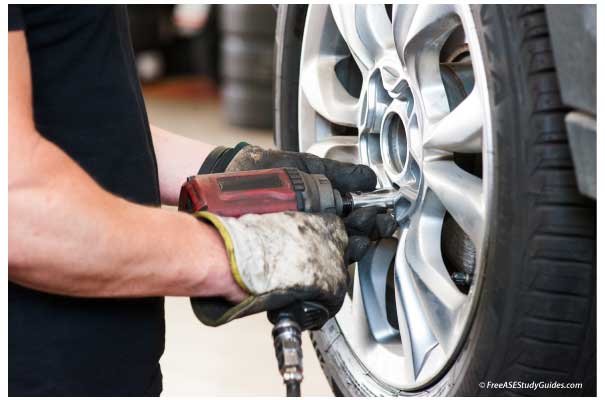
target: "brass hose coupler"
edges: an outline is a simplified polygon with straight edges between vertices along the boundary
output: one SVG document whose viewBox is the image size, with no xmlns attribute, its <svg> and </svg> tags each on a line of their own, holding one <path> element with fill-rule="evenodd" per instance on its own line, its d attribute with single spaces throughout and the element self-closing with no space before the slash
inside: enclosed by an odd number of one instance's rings
<svg viewBox="0 0 605 400">
<path fill-rule="evenodd" d="M 287 395 L 290 397 L 296 397 L 300 396 L 300 385 L 303 379 L 302 342 L 300 326 L 293 319 L 287 318 L 282 318 L 274 326 L 272 330 L 272 334 L 274 341 L 274 346 L 279 370 L 287 389 Z"/>
</svg>

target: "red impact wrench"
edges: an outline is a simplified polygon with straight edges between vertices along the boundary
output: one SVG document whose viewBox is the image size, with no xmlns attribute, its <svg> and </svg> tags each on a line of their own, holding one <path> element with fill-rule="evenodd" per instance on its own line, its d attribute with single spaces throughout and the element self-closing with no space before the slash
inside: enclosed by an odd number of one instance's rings
<svg viewBox="0 0 605 400">
<path fill-rule="evenodd" d="M 273 169 L 201 175 L 190 177 L 180 190 L 179 209 L 190 212 L 207 211 L 223 216 L 236 217 L 246 214 L 260 214 L 289 211 L 324 213 L 332 213 L 344 217 L 357 208 L 373 206 L 383 209 L 392 209 L 402 199 L 401 194 L 394 190 L 379 190 L 367 193 L 339 193 L 325 176 L 317 174 L 307 174 L 293 168 L 277 168 Z M 300 384 L 303 378 L 301 339 L 301 331 L 319 329 L 329 318 L 328 310 L 320 304 L 309 301 L 294 303 L 287 308 L 268 312 L 268 318 L 275 325 L 272 332 L 279 369 L 285 385 L 288 396 L 300 396 Z"/>
</svg>

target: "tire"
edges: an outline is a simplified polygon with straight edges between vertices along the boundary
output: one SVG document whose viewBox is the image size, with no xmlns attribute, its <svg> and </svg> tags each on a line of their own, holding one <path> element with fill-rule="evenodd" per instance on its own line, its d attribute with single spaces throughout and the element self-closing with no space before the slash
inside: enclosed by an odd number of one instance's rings
<svg viewBox="0 0 605 400">
<path fill-rule="evenodd" d="M 266 90 L 266 87 L 257 87 L 252 84 L 244 85 L 238 82 L 233 83 L 227 82 L 222 85 L 223 106 L 225 114 L 228 118 L 230 124 L 243 127 L 265 129 L 271 126 L 271 112 L 273 100 L 271 90 Z"/>
<path fill-rule="evenodd" d="M 291 94 L 298 93 L 300 65 L 300 57 L 307 7 L 306 5 L 292 5 L 278 7 L 275 36 L 275 56 L 274 61 L 275 81 L 274 88 L 275 94 L 274 111 L 274 141 L 279 148 L 291 151 L 298 151 L 298 97 Z"/>
<path fill-rule="evenodd" d="M 260 6 L 252 4 L 241 4 L 237 5 L 224 5 L 221 9 L 221 23 L 222 31 L 229 34 L 248 35 L 253 35 L 268 36 L 272 38 L 275 33 L 275 11 L 271 5 L 265 4 Z"/>
<path fill-rule="evenodd" d="M 253 128 L 268 129 L 272 127 L 273 44 L 275 21 L 275 12 L 270 5 L 225 5 L 221 7 L 220 24 L 223 38 L 221 42 L 221 66 L 222 86 L 221 91 L 227 120 L 231 124 L 244 127 Z"/>
<path fill-rule="evenodd" d="M 227 35 L 223 40 L 222 45 L 222 73 L 224 78 L 229 81 L 243 81 L 252 83 L 265 87 L 272 88 L 273 80 L 273 42 L 268 40 L 266 41 L 256 41 L 244 36 Z"/>
<path fill-rule="evenodd" d="M 353 353 L 335 320 L 331 320 L 311 337 L 324 372 L 336 395 L 353 396 L 397 395 L 596 395 L 596 203 L 580 195 L 576 183 L 564 122 L 566 110 L 561 102 L 544 8 L 536 5 L 471 6 L 487 71 L 490 107 L 495 135 L 495 160 L 494 209 L 484 277 L 478 303 L 465 341 L 447 369 L 427 386 L 416 392 L 404 392 L 382 382 L 366 370 Z M 279 12 L 276 40 L 276 80 L 275 113 L 276 141 L 280 146 L 291 150 L 297 148 L 297 103 L 291 93 L 298 80 L 288 68 L 298 62 L 306 10 L 304 6 L 281 6 Z M 500 389 L 479 386 L 490 381 L 495 383 L 518 382 L 542 382 L 581 383 L 582 388 L 560 389 L 511 387 Z"/>
</svg>

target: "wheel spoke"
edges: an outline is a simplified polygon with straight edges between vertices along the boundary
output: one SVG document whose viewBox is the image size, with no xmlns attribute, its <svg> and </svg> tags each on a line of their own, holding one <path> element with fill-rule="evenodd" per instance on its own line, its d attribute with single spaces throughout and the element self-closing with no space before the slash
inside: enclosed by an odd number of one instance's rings
<svg viewBox="0 0 605 400">
<path fill-rule="evenodd" d="M 404 295 L 404 284 L 400 288 L 398 281 L 400 279 L 396 274 L 395 279 L 395 298 L 399 331 L 403 356 L 403 366 L 402 377 L 408 381 L 412 381 L 416 380 L 421 369 L 428 354 L 437 343 L 436 339 L 432 335 L 426 324 L 422 325 L 422 322 L 415 321 L 413 310 L 419 310 L 410 305 L 406 306 L 411 309 L 412 315 L 406 314 L 406 307 L 403 299 Z M 411 279 L 406 279 L 404 283 L 411 282 Z M 425 328 L 427 329 L 425 334 L 421 331 Z M 415 327 L 412 333 L 410 326 Z"/>
<path fill-rule="evenodd" d="M 455 6 L 451 4 L 424 4 L 418 6 L 415 13 L 408 32 L 408 43 L 420 36 L 424 38 L 432 37 L 434 40 L 450 30 L 453 16 L 455 16 Z"/>
<path fill-rule="evenodd" d="M 351 308 L 352 322 L 356 332 L 357 340 L 366 341 L 372 336 L 369 326 L 365 307 L 363 301 L 359 275 L 359 271 L 356 267 L 353 279 L 353 292 L 351 300 Z"/>
<path fill-rule="evenodd" d="M 348 93 L 337 78 L 335 70 L 335 66 L 342 58 L 338 56 L 330 55 L 318 55 L 318 56 L 306 59 L 304 65 L 301 66 L 300 81 L 301 88 L 308 102 L 315 111 L 332 123 L 348 126 L 356 127 L 359 100 Z"/>
<path fill-rule="evenodd" d="M 394 383 L 401 379 L 402 370 L 406 379 L 413 380 L 413 372 L 406 363 L 406 359 L 402 355 L 402 350 L 401 345 L 397 339 L 399 336 L 393 340 L 381 343 L 375 341 L 370 330 L 369 319 L 363 302 L 359 276 L 357 267 L 353 281 L 353 294 L 351 299 L 346 298 L 342 308 L 337 318 L 342 330 L 348 332 L 347 340 L 351 345 L 360 350 L 357 355 L 365 360 L 369 363 L 374 366 L 375 370 L 385 381 Z M 344 312 L 346 316 L 341 316 Z"/>
<path fill-rule="evenodd" d="M 419 215 L 415 215 L 411 222 L 405 245 L 405 252 L 406 260 L 416 276 L 439 301 L 444 306 L 451 311 L 455 310 L 465 301 L 466 297 L 454 284 L 445 266 L 439 246 L 434 245 L 440 243 L 442 223 L 445 211 L 436 199 L 428 193 Z"/>
<path fill-rule="evenodd" d="M 400 246 L 396 257 L 395 266 L 395 287 L 398 322 L 404 356 L 407 360 L 407 365 L 411 364 L 414 379 L 416 379 L 430 352 L 438 343 L 427 321 L 425 311 L 416 292 L 417 291 L 412 274 L 403 253 L 404 246 Z M 405 241 L 406 237 L 405 234 L 400 239 Z"/>
<path fill-rule="evenodd" d="M 337 26 L 342 36 L 363 73 L 364 71 L 368 71 L 381 56 L 386 51 L 394 47 L 390 21 L 383 5 L 357 5 L 344 4 L 340 5 L 331 5 L 331 11 Z"/>
<path fill-rule="evenodd" d="M 357 163 L 359 162 L 358 148 L 358 138 L 354 136 L 332 136 L 314 143 L 304 151 L 321 157 L 335 159 L 346 162 Z"/>
<path fill-rule="evenodd" d="M 451 340 L 452 334 L 460 308 L 466 302 L 466 295 L 460 292 L 451 279 L 443 260 L 440 248 L 434 244 L 440 243 L 442 222 L 446 210 L 432 194 L 428 193 L 420 213 L 414 216 L 411 221 L 404 246 L 404 259 L 409 267 L 416 290 L 416 294 L 429 323 L 432 332 L 445 352 L 449 351 L 452 345 Z"/>
<path fill-rule="evenodd" d="M 377 342 L 384 343 L 399 338 L 399 332 L 390 325 L 387 315 L 386 291 L 388 271 L 396 252 L 397 242 L 395 239 L 385 239 L 380 242 L 366 257 L 358 263 L 357 268 L 361 293 L 370 331 Z"/>
<path fill-rule="evenodd" d="M 441 47 L 440 39 L 448 33 L 455 24 L 455 6 L 451 4 L 422 4 L 417 6 L 398 5 L 394 8 L 393 15 L 393 20 L 394 38 L 398 51 L 405 53 L 409 44 L 419 41 L 424 43 L 416 43 L 415 47 L 419 45 L 426 46 Z"/>
<path fill-rule="evenodd" d="M 456 10 L 454 5 L 448 5 L 426 4 L 415 7 L 397 6 L 394 11 L 393 19 L 394 37 L 397 52 L 401 61 L 406 67 L 412 85 L 417 88 L 419 96 L 418 102 L 422 108 L 425 116 L 429 121 L 437 121 L 449 112 L 449 106 L 445 89 L 442 82 L 439 58 L 441 48 L 448 35 L 457 25 Z"/>
<path fill-rule="evenodd" d="M 424 147 L 435 148 L 451 152 L 472 153 L 480 153 L 482 148 L 482 130 L 483 124 L 480 98 L 478 89 L 474 89 L 458 106 L 430 129 L 430 132 L 424 140 Z"/>
<path fill-rule="evenodd" d="M 478 248 L 480 241 L 483 235 L 484 216 L 483 207 L 483 197 L 482 180 L 463 170 L 450 160 L 435 159 L 425 162 L 423 173 L 426 181 L 431 190 L 437 195 L 443 205 L 462 229 Z"/>
<path fill-rule="evenodd" d="M 403 52 L 411 25 L 418 5 L 410 4 L 395 4 L 393 7 L 393 22 L 392 24 L 395 46 L 400 57 L 401 61 L 404 61 Z"/>
</svg>

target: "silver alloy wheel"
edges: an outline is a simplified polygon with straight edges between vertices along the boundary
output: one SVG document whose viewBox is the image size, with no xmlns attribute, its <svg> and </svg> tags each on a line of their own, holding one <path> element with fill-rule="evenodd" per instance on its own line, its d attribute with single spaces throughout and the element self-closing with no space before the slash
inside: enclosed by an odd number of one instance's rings
<svg viewBox="0 0 605 400">
<path fill-rule="evenodd" d="M 396 187 L 405 199 L 405 206 L 394 211 L 400 227 L 393 240 L 385 240 L 354 269 L 353 288 L 336 320 L 356 358 L 376 379 L 404 391 L 420 388 L 440 376 L 464 340 L 480 290 L 487 243 L 487 217 L 490 213 L 493 164 L 492 132 L 484 66 L 470 7 L 462 5 L 395 5 L 390 18 L 385 5 L 309 5 L 302 46 L 299 97 L 299 145 L 301 150 L 327 157 L 370 165 L 379 176 L 379 187 Z M 474 257 L 471 286 L 463 290 L 452 279 L 452 270 L 442 254 L 442 232 L 446 216 L 451 218 L 470 241 Z M 454 35 L 464 44 L 471 66 L 472 89 L 452 107 L 442 73 L 442 48 Z M 456 154 L 475 154 L 480 158 L 481 174 L 472 174 L 456 163 Z M 359 72 L 356 85 L 355 73 L 345 67 L 348 60 L 354 62 Z"/>
</svg>

